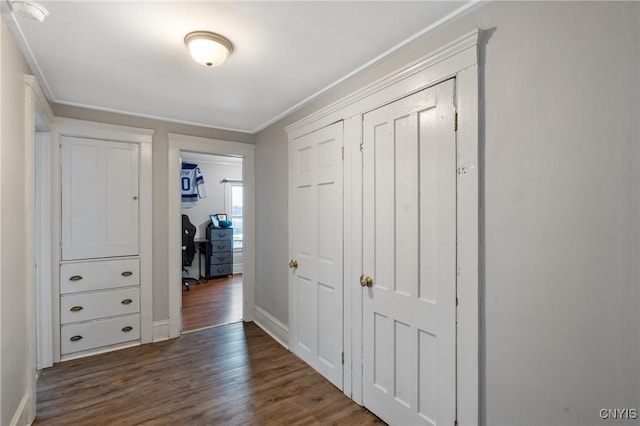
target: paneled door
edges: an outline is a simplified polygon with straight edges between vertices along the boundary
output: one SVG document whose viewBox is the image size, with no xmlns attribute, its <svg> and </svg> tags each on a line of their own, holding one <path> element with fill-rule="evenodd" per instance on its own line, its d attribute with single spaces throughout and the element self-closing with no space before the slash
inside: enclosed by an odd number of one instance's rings
<svg viewBox="0 0 640 426">
<path fill-rule="evenodd" d="M 364 199 L 363 236 L 364 274 L 360 281 L 363 289 L 363 400 L 365 406 L 390 424 L 453 424 L 456 417 L 456 142 L 455 130 L 454 79 L 440 84 L 368 113 L 363 116 L 363 195 Z"/>
<path fill-rule="evenodd" d="M 342 224 L 343 184 L 343 167 L 341 155 L 343 143 L 343 123 L 339 122 L 291 141 L 289 149 L 290 207 L 290 248 L 291 260 L 289 264 L 290 349 L 342 390 L 343 386 L 342 352 L 343 348 L 343 228 Z"/>
<path fill-rule="evenodd" d="M 73 137 L 63 137 L 61 147 L 62 187 L 62 260 L 68 260 L 139 255 L 139 243 L 138 239 L 139 225 L 138 197 L 139 151 L 138 144 L 106 141 Z"/>
</svg>

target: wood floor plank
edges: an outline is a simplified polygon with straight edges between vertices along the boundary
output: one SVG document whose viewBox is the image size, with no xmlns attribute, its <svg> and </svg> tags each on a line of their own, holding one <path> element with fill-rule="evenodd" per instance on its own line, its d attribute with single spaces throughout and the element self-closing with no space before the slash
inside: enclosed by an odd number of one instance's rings
<svg viewBox="0 0 640 426">
<path fill-rule="evenodd" d="M 363 425 L 384 423 L 348 398 L 343 393 L 297 357 L 282 347 L 253 323 L 236 323 L 186 334 L 180 338 L 61 363 L 43 371 L 38 384 L 37 416 L 34 425 Z"/>
<path fill-rule="evenodd" d="M 190 291 L 182 291 L 182 331 L 190 331 L 208 327 L 242 321 L 242 289 L 243 281 L 242 274 L 236 274 L 229 278 L 219 278 L 190 285 Z"/>
</svg>

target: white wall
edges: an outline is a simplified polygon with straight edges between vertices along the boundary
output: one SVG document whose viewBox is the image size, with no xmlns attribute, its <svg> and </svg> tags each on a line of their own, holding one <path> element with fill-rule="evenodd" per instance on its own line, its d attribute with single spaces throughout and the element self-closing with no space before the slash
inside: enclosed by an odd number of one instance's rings
<svg viewBox="0 0 640 426">
<path fill-rule="evenodd" d="M 206 238 L 206 228 L 210 221 L 210 214 L 223 213 L 231 214 L 226 211 L 225 200 L 225 188 L 230 185 L 221 183 L 221 179 L 242 180 L 242 159 L 235 160 L 219 156 L 207 155 L 199 154 L 194 156 L 184 152 L 180 155 L 183 161 L 198 164 L 204 177 L 207 193 L 207 197 L 199 200 L 195 206 L 190 208 L 183 208 L 181 213 L 187 215 L 194 226 L 196 226 L 196 238 Z M 192 265 L 193 266 L 185 268 L 190 272 L 187 276 L 194 278 L 198 278 L 198 267 L 200 259 L 197 252 Z M 241 253 L 237 256 L 234 252 L 234 264 L 241 263 Z"/>
<path fill-rule="evenodd" d="M 283 127 L 477 27 L 487 30 L 480 50 L 481 130 L 481 309 L 480 423 L 494 425 L 616 424 L 599 418 L 600 408 L 640 408 L 640 313 L 639 309 L 640 199 L 640 87 L 640 11 L 638 2 L 489 2 L 424 36 L 376 67 L 346 81 L 316 101 L 256 135 L 257 228 L 256 305 L 287 324 L 287 137 Z"/>
<path fill-rule="evenodd" d="M 28 321 L 26 317 L 26 243 L 25 238 L 27 226 L 26 219 L 26 191 L 24 182 L 25 136 L 25 103 L 24 74 L 29 73 L 29 69 L 4 20 L 0 21 L 0 236 L 0 424 L 9 425 L 27 391 L 27 376 L 31 370 L 27 364 L 27 327 Z"/>
</svg>

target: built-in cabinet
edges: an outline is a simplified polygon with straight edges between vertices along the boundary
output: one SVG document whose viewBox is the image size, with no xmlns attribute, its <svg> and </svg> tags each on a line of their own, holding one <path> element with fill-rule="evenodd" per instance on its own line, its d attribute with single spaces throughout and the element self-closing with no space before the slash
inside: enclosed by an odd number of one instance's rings
<svg viewBox="0 0 640 426">
<path fill-rule="evenodd" d="M 150 329 L 150 311 L 144 308 L 143 297 L 149 293 L 142 288 L 143 275 L 141 257 L 141 246 L 146 246 L 141 239 L 141 197 L 150 197 L 150 193 L 140 193 L 142 164 L 140 137 L 134 134 L 127 143 L 127 132 L 105 132 L 103 128 L 97 128 L 93 136 L 91 126 L 82 125 L 82 136 L 60 135 L 60 243 L 57 311 L 59 320 L 59 359 L 73 358 L 141 343 L 150 339 L 143 337 L 143 328 Z M 122 140 L 108 140 L 110 134 Z"/>
<path fill-rule="evenodd" d="M 60 284 L 61 354 L 65 355 L 114 344 L 139 340 L 140 336 L 140 288 L 139 261 L 136 257 L 129 259 L 104 259 L 80 262 L 64 263 L 60 265 Z"/>
<path fill-rule="evenodd" d="M 139 252 L 139 242 L 138 227 L 139 222 L 138 193 L 139 148 L 137 144 L 64 136 L 61 145 L 62 203 L 62 233 L 61 256 L 62 261 L 91 258 L 102 258 L 118 256 L 137 256 Z"/>
</svg>

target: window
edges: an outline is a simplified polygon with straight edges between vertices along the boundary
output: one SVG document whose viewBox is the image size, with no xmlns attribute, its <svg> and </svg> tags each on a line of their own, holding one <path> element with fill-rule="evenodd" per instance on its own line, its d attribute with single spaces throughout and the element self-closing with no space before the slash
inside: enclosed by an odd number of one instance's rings
<svg viewBox="0 0 640 426">
<path fill-rule="evenodd" d="M 233 249 L 243 249 L 243 188 L 242 183 L 237 183 L 235 182 L 231 184 L 231 216 L 230 218 L 233 224 Z"/>
</svg>

